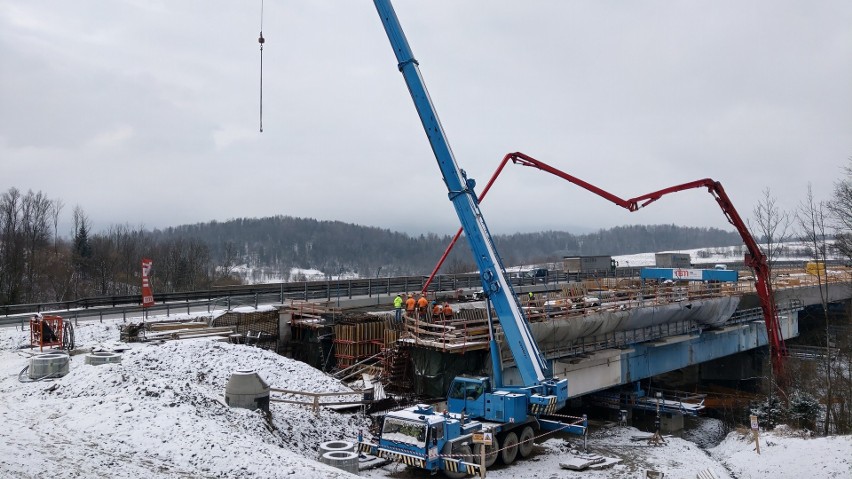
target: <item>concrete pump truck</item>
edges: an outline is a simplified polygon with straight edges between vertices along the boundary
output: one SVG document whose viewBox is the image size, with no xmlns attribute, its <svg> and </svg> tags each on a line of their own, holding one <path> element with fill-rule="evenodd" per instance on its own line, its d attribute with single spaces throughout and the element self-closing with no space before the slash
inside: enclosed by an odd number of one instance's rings
<svg viewBox="0 0 852 479">
<path fill-rule="evenodd" d="M 440 471 L 453 479 L 481 473 L 480 461 L 490 467 L 498 458 L 509 465 L 519 456 L 530 455 L 536 434 L 552 430 L 584 435 L 588 426 L 585 418 L 555 416 L 555 412 L 565 406 L 568 398 L 568 380 L 552 377 L 550 366 L 535 342 L 517 296 L 506 278 L 505 270 L 480 210 L 474 189 L 475 184 L 457 164 L 426 88 L 418 66 L 390 1 L 373 0 L 424 128 L 448 190 L 448 196 L 456 211 L 478 266 L 489 316 L 492 377 L 456 377 L 449 387 L 446 411 L 436 412 L 432 406 L 420 405 L 389 413 L 385 417 L 378 443 L 360 442 L 361 451 L 434 472 Z M 492 306 L 520 374 L 522 385 L 504 386 L 502 382 L 502 363 L 494 331 Z"/>
</svg>

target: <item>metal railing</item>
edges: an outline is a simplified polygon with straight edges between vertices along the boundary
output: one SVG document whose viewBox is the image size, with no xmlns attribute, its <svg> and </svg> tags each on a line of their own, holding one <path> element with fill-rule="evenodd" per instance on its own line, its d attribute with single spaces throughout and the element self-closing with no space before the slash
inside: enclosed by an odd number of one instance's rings
<svg viewBox="0 0 852 479">
<path fill-rule="evenodd" d="M 398 277 L 334 280 L 304 281 L 231 286 L 198 291 L 154 294 L 155 302 L 161 304 L 180 302 L 216 300 L 225 297 L 249 297 L 253 295 L 278 296 L 281 302 L 289 300 L 311 300 L 362 297 L 393 296 L 399 293 L 420 291 L 427 278 L 423 276 L 404 276 Z M 90 297 L 64 301 L 6 305 L 0 305 L 0 316 L 4 316 L 51 311 L 65 311 L 103 307 L 114 307 L 140 305 L 141 294 Z M 621 268 L 612 274 L 570 273 L 550 269 L 545 276 L 533 277 L 510 273 L 509 280 L 513 286 L 549 285 L 591 278 L 616 277 L 620 278 L 638 274 L 639 268 Z M 450 292 L 460 289 L 481 289 L 481 281 L 478 273 L 438 275 L 427 290 L 431 293 Z"/>
</svg>

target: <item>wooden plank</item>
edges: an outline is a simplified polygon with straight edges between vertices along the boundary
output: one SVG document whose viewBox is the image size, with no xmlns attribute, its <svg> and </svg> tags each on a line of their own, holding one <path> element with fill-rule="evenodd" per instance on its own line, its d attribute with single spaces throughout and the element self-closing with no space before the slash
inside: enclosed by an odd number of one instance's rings
<svg viewBox="0 0 852 479">
<path fill-rule="evenodd" d="M 148 328 L 151 331 L 164 331 L 188 329 L 193 329 L 206 328 L 208 327 L 207 323 L 201 322 L 176 322 L 174 323 L 149 323 Z"/>
<path fill-rule="evenodd" d="M 489 343 L 484 341 L 478 342 L 469 342 L 453 344 L 438 343 L 433 341 L 421 340 L 416 343 L 417 345 L 431 347 L 439 350 L 454 351 L 468 350 L 489 349 Z M 415 341 L 412 337 L 411 339 L 402 339 L 399 341 L 410 342 L 414 345 Z"/>
</svg>

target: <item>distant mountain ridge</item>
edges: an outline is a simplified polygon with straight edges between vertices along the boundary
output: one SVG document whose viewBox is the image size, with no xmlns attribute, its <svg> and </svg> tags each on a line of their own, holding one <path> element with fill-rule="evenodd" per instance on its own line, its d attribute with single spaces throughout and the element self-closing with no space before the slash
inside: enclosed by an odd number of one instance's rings
<svg viewBox="0 0 852 479">
<path fill-rule="evenodd" d="M 350 273 L 365 277 L 429 274 L 451 239 L 450 235 L 427 234 L 414 236 L 381 228 L 364 226 L 336 221 L 325 221 L 287 216 L 276 216 L 263 218 L 240 218 L 222 222 L 214 221 L 155 230 L 152 234 L 158 239 L 194 238 L 208 245 L 212 262 L 222 268 L 244 265 L 276 271 L 286 280 L 291 268 L 316 269 L 330 275 Z M 567 255 L 619 255 L 655 251 L 736 245 L 742 242 L 737 233 L 713 228 L 684 227 L 673 225 L 632 225 L 605 229 L 592 233 L 576 235 L 566 231 L 550 231 L 494 236 L 495 243 L 506 265 L 544 263 L 558 260 Z M 461 239 L 445 263 L 442 273 L 469 272 L 475 268 L 467 242 Z"/>
</svg>

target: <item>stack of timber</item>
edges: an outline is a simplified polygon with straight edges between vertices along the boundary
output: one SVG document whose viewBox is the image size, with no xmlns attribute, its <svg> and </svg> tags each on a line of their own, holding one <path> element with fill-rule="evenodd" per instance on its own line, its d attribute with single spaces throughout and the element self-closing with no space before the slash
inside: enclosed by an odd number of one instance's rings
<svg viewBox="0 0 852 479">
<path fill-rule="evenodd" d="M 348 317 L 337 322 L 333 327 L 334 334 L 335 356 L 338 368 L 347 368 L 380 353 L 385 343 L 385 333 L 387 329 L 387 317 L 381 317 L 370 315 L 362 315 L 355 317 Z"/>
<path fill-rule="evenodd" d="M 277 310 L 269 310 L 267 311 L 252 311 L 248 312 L 234 311 L 228 311 L 212 320 L 210 326 L 231 328 L 231 334 L 240 335 L 240 341 L 266 349 L 276 349 L 279 335 L 279 314 Z"/>
<path fill-rule="evenodd" d="M 467 351 L 481 349 L 489 349 L 489 331 L 486 313 L 484 309 L 463 309 L 456 312 L 451 320 L 429 321 L 405 315 L 405 326 L 406 332 L 399 341 L 414 345 L 442 351 L 462 354 Z M 498 335 L 500 334 L 499 326 L 496 326 Z"/>
<path fill-rule="evenodd" d="M 121 340 L 126 342 L 160 340 L 175 340 L 206 337 L 226 341 L 229 335 L 234 333 L 233 327 L 209 327 L 206 322 L 185 322 L 165 321 L 163 322 L 135 323 L 126 325 L 121 331 Z"/>
</svg>

